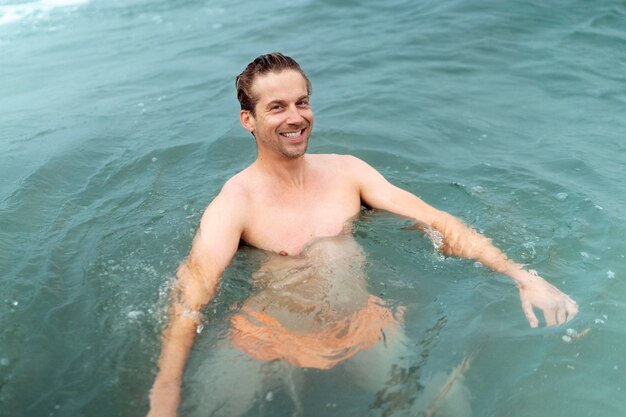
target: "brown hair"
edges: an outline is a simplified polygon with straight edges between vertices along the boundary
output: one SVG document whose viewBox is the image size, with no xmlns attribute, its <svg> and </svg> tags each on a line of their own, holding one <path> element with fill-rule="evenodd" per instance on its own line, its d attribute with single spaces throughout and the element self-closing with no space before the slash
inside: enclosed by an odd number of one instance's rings
<svg viewBox="0 0 626 417">
<path fill-rule="evenodd" d="M 242 110 L 250 111 L 254 116 L 255 112 L 255 106 L 258 100 L 252 93 L 252 86 L 256 76 L 273 72 L 280 72 L 286 70 L 296 70 L 302 75 L 307 84 L 307 92 L 310 96 L 312 89 L 310 81 L 298 63 L 293 59 L 278 52 L 273 52 L 258 57 L 246 66 L 243 72 L 236 77 L 235 83 L 238 99 Z"/>
</svg>

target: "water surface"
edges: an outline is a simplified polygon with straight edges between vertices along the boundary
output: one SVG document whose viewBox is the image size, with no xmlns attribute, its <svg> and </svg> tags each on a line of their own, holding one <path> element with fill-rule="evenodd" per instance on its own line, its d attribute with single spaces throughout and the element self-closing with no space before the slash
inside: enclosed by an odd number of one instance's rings
<svg viewBox="0 0 626 417">
<path fill-rule="evenodd" d="M 422 1 L 177 1 L 1 0 L 0 5 L 0 345 L 0 416 L 137 416 L 147 412 L 147 392 L 153 380 L 168 284 L 190 245 L 199 217 L 225 181 L 255 158 L 253 139 L 239 126 L 233 79 L 253 57 L 276 49 L 296 58 L 311 76 L 316 125 L 310 151 L 356 154 L 381 171 L 387 178 L 487 234 L 514 259 L 528 264 L 579 302 L 580 316 L 562 328 L 530 329 L 523 316 L 514 286 L 505 278 L 464 260 L 442 258 L 418 232 L 402 230 L 407 221 L 382 213 L 366 213 L 356 222 L 355 237 L 367 254 L 368 290 L 392 305 L 405 306 L 405 329 L 412 348 L 407 369 L 388 392 L 401 392 L 403 396 L 369 396 L 357 390 L 342 370 L 311 374 L 303 398 L 305 415 L 405 415 L 411 401 L 426 414 L 431 393 L 445 384 L 445 378 L 473 352 L 477 352 L 462 377 L 473 416 L 620 416 L 626 411 L 625 312 L 625 235 L 626 77 L 626 5 L 619 1 L 574 2 Z M 229 307 L 251 294 L 250 275 L 258 263 L 258 251 L 243 249 L 223 279 L 220 293 L 206 311 L 206 325 L 194 348 L 192 364 L 209 354 L 228 329 Z M 271 408 L 273 415 L 291 414 L 292 403 L 276 399 Z"/>
</svg>

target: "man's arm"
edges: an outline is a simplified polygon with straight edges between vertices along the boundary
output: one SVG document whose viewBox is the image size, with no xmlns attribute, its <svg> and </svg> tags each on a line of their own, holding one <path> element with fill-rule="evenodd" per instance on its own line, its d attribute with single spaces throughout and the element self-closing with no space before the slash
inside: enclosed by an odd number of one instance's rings
<svg viewBox="0 0 626 417">
<path fill-rule="evenodd" d="M 158 372 L 151 391 L 149 417 L 164 416 L 176 416 L 178 406 L 180 402 L 180 390 L 185 366 L 195 338 L 197 328 L 201 320 L 202 309 L 214 296 L 222 274 L 231 261 L 238 247 L 243 227 L 243 215 L 241 202 L 233 192 L 223 190 L 205 211 L 200 223 L 200 227 L 194 239 L 190 253 L 178 268 L 176 281 L 172 289 L 172 296 L 169 314 L 169 322 L 162 334 L 162 346 L 158 364 Z"/>
<path fill-rule="evenodd" d="M 578 313 L 578 306 L 572 299 L 532 271 L 525 270 L 522 265 L 511 260 L 502 252 L 492 244 L 491 240 L 472 229 L 456 218 L 429 205 L 414 195 L 391 184 L 378 172 L 364 162 L 356 158 L 351 158 L 352 173 L 359 186 L 362 201 L 369 206 L 413 219 L 418 223 L 418 228 L 431 235 L 439 249 L 444 255 L 474 259 L 493 270 L 509 276 L 518 285 L 523 310 L 531 326 L 538 327 L 538 320 L 533 311 L 534 307 L 542 309 L 547 326 L 559 325 L 573 318 Z"/>
</svg>

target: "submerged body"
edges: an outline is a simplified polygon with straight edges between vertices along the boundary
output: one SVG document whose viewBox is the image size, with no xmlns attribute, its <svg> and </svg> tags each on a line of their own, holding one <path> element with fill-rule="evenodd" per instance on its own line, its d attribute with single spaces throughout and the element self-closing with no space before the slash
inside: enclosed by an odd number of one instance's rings
<svg viewBox="0 0 626 417">
<path fill-rule="evenodd" d="M 310 368 L 327 369 L 380 341 L 390 342 L 397 332 L 399 321 L 378 297 L 368 294 L 365 273 L 365 255 L 360 246 L 348 232 L 337 236 L 319 239 L 309 245 L 297 256 L 288 257 L 272 254 L 253 277 L 255 292 L 244 304 L 241 312 L 232 318 L 232 343 L 239 349 L 260 360 L 270 360 L 281 359 L 293 365 Z"/>
<path fill-rule="evenodd" d="M 396 367 L 406 367 L 405 360 L 409 357 L 402 321 L 402 309 L 389 306 L 381 299 L 369 293 L 366 273 L 367 255 L 354 237 L 348 225 L 340 235 L 315 239 L 297 255 L 286 256 L 267 251 L 257 271 L 252 274 L 252 294 L 231 318 L 229 336 L 215 344 L 206 358 L 197 358 L 197 364 L 187 377 L 190 403 L 184 415 L 226 417 L 246 415 L 267 415 L 268 411 L 263 409 L 268 397 L 280 393 L 283 397 L 283 406 L 292 407 L 295 415 L 307 415 L 303 410 L 303 391 L 311 374 L 321 377 L 332 368 L 335 375 L 348 374 L 355 391 L 374 395 L 390 384 L 390 371 Z"/>
<path fill-rule="evenodd" d="M 252 277 L 255 293 L 244 303 L 244 309 L 262 312 L 274 317 L 288 330 L 296 332 L 316 332 L 329 321 L 343 318 L 366 306 L 369 295 L 364 271 L 365 263 L 365 254 L 351 234 L 345 233 L 334 237 L 321 238 L 308 245 L 298 256 L 285 256 L 269 253 L 267 259 Z"/>
</svg>

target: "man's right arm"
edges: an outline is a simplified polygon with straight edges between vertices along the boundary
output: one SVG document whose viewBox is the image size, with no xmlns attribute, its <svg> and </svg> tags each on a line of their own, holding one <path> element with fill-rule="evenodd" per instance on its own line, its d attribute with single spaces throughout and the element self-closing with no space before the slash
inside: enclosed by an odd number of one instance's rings
<svg viewBox="0 0 626 417">
<path fill-rule="evenodd" d="M 176 281 L 172 289 L 171 305 L 169 311 L 169 321 L 162 334 L 162 346 L 158 364 L 158 372 L 151 390 L 149 417 L 164 416 L 176 416 L 176 411 L 180 402 L 180 392 L 184 369 L 190 353 L 201 318 L 202 310 L 214 296 L 222 274 L 236 252 L 243 229 L 244 212 L 242 208 L 241 193 L 225 187 L 207 209 L 202 218 L 199 229 L 194 239 L 190 253 L 178 268 Z"/>
</svg>

